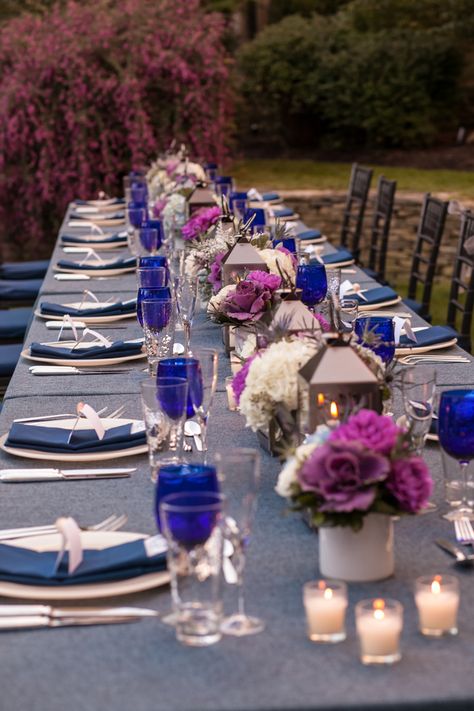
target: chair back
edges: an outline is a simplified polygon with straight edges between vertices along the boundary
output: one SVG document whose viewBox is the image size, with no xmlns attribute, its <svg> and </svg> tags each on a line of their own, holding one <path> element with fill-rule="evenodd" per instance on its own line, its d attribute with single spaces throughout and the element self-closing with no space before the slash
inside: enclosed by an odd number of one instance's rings
<svg viewBox="0 0 474 711">
<path fill-rule="evenodd" d="M 347 199 L 343 215 L 343 223 L 341 233 L 341 245 L 351 251 L 356 261 L 359 259 L 360 247 L 360 240 L 364 215 L 368 194 L 373 173 L 372 169 L 361 167 L 355 162 L 352 168 Z"/>
<path fill-rule="evenodd" d="M 466 211 L 461 214 L 461 226 L 448 305 L 447 323 L 459 333 L 459 345 L 467 351 L 471 352 L 471 337 L 472 315 L 474 304 L 474 213 Z M 459 321 L 459 327 L 455 324 Z"/>
<path fill-rule="evenodd" d="M 416 301 L 418 289 L 421 286 L 421 311 L 420 315 L 425 318 L 429 317 L 429 311 L 433 281 L 441 240 L 443 234 L 448 207 L 448 203 L 432 197 L 428 192 L 424 198 L 417 234 L 415 249 L 410 275 L 408 290 L 408 297 Z"/>
<path fill-rule="evenodd" d="M 392 216 L 395 194 L 397 183 L 380 175 L 378 182 L 376 199 L 371 230 L 369 260 L 369 269 L 375 273 L 378 281 L 385 282 L 386 260 L 390 228 Z"/>
</svg>

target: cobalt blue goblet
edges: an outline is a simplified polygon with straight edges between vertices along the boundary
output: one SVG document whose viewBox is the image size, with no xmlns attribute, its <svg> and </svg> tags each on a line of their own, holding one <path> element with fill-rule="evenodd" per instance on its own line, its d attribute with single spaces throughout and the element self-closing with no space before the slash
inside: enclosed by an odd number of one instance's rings
<svg viewBox="0 0 474 711">
<path fill-rule="evenodd" d="M 313 307 L 323 301 L 327 293 L 327 277 L 324 265 L 317 261 L 313 261 L 308 263 L 298 265 L 296 277 L 296 287 L 302 290 L 302 295 L 301 299 L 304 304 L 309 307 Z"/>
<path fill-rule="evenodd" d="M 200 364 L 198 358 L 188 357 L 173 357 L 163 359 L 158 363 L 157 374 L 157 378 L 168 376 L 173 377 L 186 378 L 188 385 L 187 418 L 192 418 L 197 408 L 201 406 L 203 395 L 203 384 Z"/>
<path fill-rule="evenodd" d="M 128 218 L 131 226 L 138 230 L 147 219 L 148 215 L 147 211 L 146 204 L 142 204 L 130 202 L 128 206 Z"/>
<path fill-rule="evenodd" d="M 243 221 L 246 222 L 254 215 L 254 219 L 251 225 L 252 229 L 255 231 L 261 231 L 265 228 L 266 222 L 266 217 L 265 210 L 261 208 L 249 208 L 245 211 Z"/>
<path fill-rule="evenodd" d="M 394 326 L 392 317 L 358 317 L 355 322 L 355 326 L 354 331 L 361 345 L 371 350 L 379 356 L 385 364 L 389 364 L 393 359 L 395 352 Z"/>
<path fill-rule="evenodd" d="M 467 470 L 469 463 L 474 457 L 474 389 L 461 389 L 457 390 L 446 391 L 441 394 L 438 417 L 438 434 L 440 445 L 448 455 L 458 460 L 460 468 L 460 476 L 462 483 L 462 499 L 459 506 L 444 516 L 447 520 L 457 520 L 464 517 L 473 520 L 474 514 L 472 507 L 468 504 L 468 493 Z"/>
<path fill-rule="evenodd" d="M 158 530 L 162 530 L 160 518 L 160 506 L 161 502 L 166 496 L 179 493 L 184 494 L 195 492 L 218 492 L 219 490 L 216 468 L 210 465 L 190 463 L 177 463 L 175 464 L 170 464 L 160 467 L 155 492 L 155 513 Z"/>
<path fill-rule="evenodd" d="M 139 182 L 133 181 L 131 185 L 131 198 L 132 202 L 140 204 L 146 204 L 148 195 L 148 191 L 146 183 Z"/>
<path fill-rule="evenodd" d="M 204 164 L 204 169 L 207 177 L 210 182 L 214 182 L 217 176 L 218 172 L 218 167 L 217 163 L 213 162 L 209 162 Z"/>
<path fill-rule="evenodd" d="M 215 178 L 215 185 L 216 193 L 218 197 L 227 196 L 232 192 L 233 185 L 233 181 L 232 177 L 228 176 L 220 176 Z"/>
<path fill-rule="evenodd" d="M 171 299 L 171 290 L 167 287 L 152 287 L 154 288 L 139 287 L 137 295 L 137 318 L 141 327 L 143 327 L 142 310 L 141 303 L 142 305 L 143 300 L 164 300 Z"/>
<path fill-rule="evenodd" d="M 158 232 L 158 237 L 157 250 L 161 249 L 164 239 L 164 230 L 162 221 L 159 219 L 148 219 L 144 222 L 143 227 L 146 227 L 156 229 Z"/>
<path fill-rule="evenodd" d="M 159 239 L 159 234 L 157 229 L 150 227 L 144 227 L 142 226 L 139 230 L 139 239 L 142 246 L 148 253 L 152 255 L 158 251 Z"/>
<path fill-rule="evenodd" d="M 223 497 L 219 493 L 210 491 L 196 491 L 192 492 L 169 494 L 160 501 L 160 522 L 167 538 L 171 538 L 182 545 L 185 549 L 189 550 L 197 546 L 201 546 L 208 540 L 221 516 L 223 508 Z"/>
<path fill-rule="evenodd" d="M 295 239 L 292 237 L 288 237 L 283 239 L 276 239 L 272 240 L 273 246 L 276 247 L 280 245 L 286 249 L 291 253 L 296 254 L 297 250 L 296 243 Z"/>
<path fill-rule="evenodd" d="M 167 269 L 164 267 L 138 267 L 137 271 L 138 287 L 149 288 L 163 287 L 167 286 L 168 278 Z"/>
</svg>

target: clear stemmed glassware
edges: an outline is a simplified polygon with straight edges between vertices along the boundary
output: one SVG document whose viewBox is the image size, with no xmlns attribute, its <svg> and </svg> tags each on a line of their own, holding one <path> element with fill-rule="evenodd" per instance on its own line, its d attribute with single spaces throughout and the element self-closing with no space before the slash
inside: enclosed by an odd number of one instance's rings
<svg viewBox="0 0 474 711">
<path fill-rule="evenodd" d="M 208 449 L 207 442 L 207 430 L 209 417 L 217 384 L 218 368 L 218 352 L 213 349 L 195 349 L 192 354 L 199 362 L 198 369 L 199 377 L 194 381 L 196 385 L 190 384 L 189 393 L 195 412 L 196 418 L 200 427 L 200 433 L 202 444 L 202 449 L 205 457 Z"/>
<path fill-rule="evenodd" d="M 257 450 L 251 449 L 230 449 L 216 456 L 217 466 L 223 492 L 226 496 L 228 502 L 225 531 L 226 545 L 232 552 L 230 561 L 234 567 L 237 576 L 238 598 L 238 611 L 223 621 L 222 630 L 226 635 L 244 636 L 261 632 L 264 628 L 264 622 L 258 618 L 249 616 L 245 613 L 243 582 L 243 578 L 246 556 L 246 550 L 248 546 L 256 509 L 257 496 L 260 480 L 260 456 Z"/>
<path fill-rule="evenodd" d="M 410 433 L 413 451 L 418 456 L 422 456 L 426 437 L 430 431 L 436 399 L 436 371 L 433 367 L 417 366 L 403 370 L 401 383 L 404 411 Z M 430 501 L 422 512 L 429 513 L 437 510 L 437 505 Z"/>
<path fill-rule="evenodd" d="M 183 326 L 185 339 L 184 348 L 187 355 L 190 351 L 191 329 L 196 307 L 197 295 L 197 279 L 184 276 L 180 279 L 175 291 L 178 312 Z"/>
<path fill-rule="evenodd" d="M 470 462 L 474 457 L 474 389 L 444 391 L 441 395 L 438 416 L 438 433 L 440 445 L 447 454 L 459 461 L 460 477 L 462 484 L 462 499 L 458 507 L 443 516 L 448 520 L 457 520 L 461 518 L 468 518 L 474 521 L 474 512 L 468 501 L 468 491 L 467 470 Z"/>
<path fill-rule="evenodd" d="M 157 300 L 153 299 L 146 299 L 141 302 L 142 317 L 145 340 L 145 345 L 148 359 L 158 357 L 165 358 L 171 356 L 173 352 L 175 328 L 175 314 L 174 301 L 171 299 Z"/>
</svg>

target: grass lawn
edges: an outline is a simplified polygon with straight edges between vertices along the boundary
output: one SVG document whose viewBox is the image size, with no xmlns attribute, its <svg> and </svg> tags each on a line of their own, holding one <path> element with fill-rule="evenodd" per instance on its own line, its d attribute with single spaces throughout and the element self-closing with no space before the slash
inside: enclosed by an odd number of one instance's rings
<svg viewBox="0 0 474 711">
<path fill-rule="evenodd" d="M 351 163 L 329 163 L 306 160 L 276 160 L 247 160 L 233 163 L 225 168 L 243 188 L 253 186 L 266 189 L 309 190 L 313 189 L 336 190 L 347 190 L 351 167 Z M 469 171 L 441 170 L 431 170 L 384 166 L 377 166 L 374 171 L 375 179 L 381 174 L 388 178 L 398 180 L 398 190 L 419 192 L 446 193 L 454 197 L 474 200 L 474 173 Z"/>
</svg>

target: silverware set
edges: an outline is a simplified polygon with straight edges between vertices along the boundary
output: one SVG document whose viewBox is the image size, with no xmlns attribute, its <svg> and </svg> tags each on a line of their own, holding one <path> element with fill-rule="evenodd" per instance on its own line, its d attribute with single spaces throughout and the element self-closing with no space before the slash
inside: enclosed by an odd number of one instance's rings
<svg viewBox="0 0 474 711">
<path fill-rule="evenodd" d="M 32 375 L 39 376 L 57 376 L 80 375 L 108 375 L 125 374 L 133 372 L 134 368 L 100 368 L 88 367 L 80 368 L 73 366 L 48 366 L 33 366 L 29 367 L 29 371 Z"/>
<path fill-rule="evenodd" d="M 137 622 L 144 619 L 160 617 L 160 613 L 153 609 L 133 607 L 83 607 L 57 608 L 47 605 L 37 605 L 33 604 L 21 605 L 0 605 L 0 630 L 8 630 L 46 628 L 54 628 L 70 626 L 86 626 L 108 624 L 116 624 L 130 622 Z"/>
<path fill-rule="evenodd" d="M 49 524 L 41 526 L 34 526 L 19 528 L 6 529 L 0 530 L 0 542 L 20 538 L 57 534 L 58 530 L 54 524 Z M 128 519 L 126 514 L 117 515 L 113 514 L 97 524 L 86 526 L 79 526 L 82 531 L 116 531 L 124 526 Z"/>
<path fill-rule="evenodd" d="M 470 359 L 460 355 L 444 355 L 440 354 L 438 355 L 434 354 L 417 354 L 409 355 L 398 358 L 398 362 L 405 365 L 416 365 L 422 363 L 471 363 Z"/>
<path fill-rule="evenodd" d="M 13 423 L 31 423 L 44 422 L 66 418 L 77 418 L 77 413 L 62 413 L 54 415 L 38 416 L 34 417 L 15 419 Z M 105 414 L 109 407 L 107 406 L 97 411 L 97 415 L 101 416 L 104 415 L 109 419 L 119 419 L 124 413 L 126 408 L 125 404 L 120 406 L 110 413 L 111 414 L 105 415 Z"/>
<path fill-rule="evenodd" d="M 471 522 L 468 518 L 463 518 L 454 521 L 455 534 L 456 540 L 459 546 L 446 539 L 438 539 L 434 542 L 440 547 L 454 557 L 456 563 L 465 566 L 472 566 L 474 563 L 474 529 Z M 463 548 L 463 546 L 469 546 L 468 553 Z"/>
</svg>

